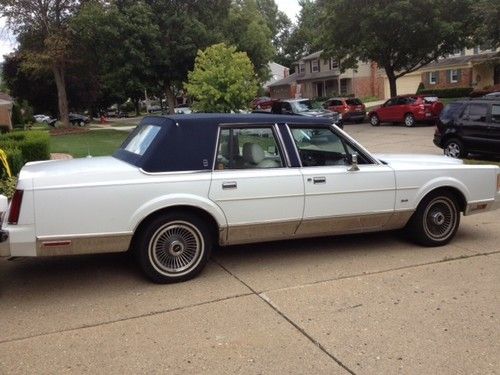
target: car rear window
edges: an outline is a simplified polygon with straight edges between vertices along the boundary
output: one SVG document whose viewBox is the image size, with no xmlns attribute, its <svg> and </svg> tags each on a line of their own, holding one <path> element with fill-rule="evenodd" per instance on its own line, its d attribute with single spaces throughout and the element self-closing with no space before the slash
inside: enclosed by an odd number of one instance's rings
<svg viewBox="0 0 500 375">
<path fill-rule="evenodd" d="M 331 100 L 329 104 L 331 106 L 340 106 L 342 105 L 342 101 L 338 100 Z"/>
<path fill-rule="evenodd" d="M 442 111 L 440 115 L 441 122 L 442 121 L 448 121 L 455 118 L 459 116 L 462 111 L 464 104 L 462 103 L 451 103 L 447 105 L 446 105 Z"/>
<path fill-rule="evenodd" d="M 149 147 L 157 135 L 161 128 L 158 126 L 151 125 L 147 125 L 139 128 L 137 132 L 131 136 L 123 146 L 123 149 L 132 153 L 142 156 Z"/>
<path fill-rule="evenodd" d="M 351 99 L 347 99 L 346 102 L 349 105 L 362 105 L 362 103 L 359 99 L 355 98 Z"/>
<path fill-rule="evenodd" d="M 438 97 L 434 96 L 427 96 L 425 97 L 424 98 L 424 102 L 427 104 L 431 104 L 437 102 L 439 100 Z"/>
</svg>

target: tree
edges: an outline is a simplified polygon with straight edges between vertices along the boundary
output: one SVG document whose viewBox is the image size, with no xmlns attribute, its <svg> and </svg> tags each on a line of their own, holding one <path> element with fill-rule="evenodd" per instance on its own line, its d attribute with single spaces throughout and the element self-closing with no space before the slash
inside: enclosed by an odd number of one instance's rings
<svg viewBox="0 0 500 375">
<path fill-rule="evenodd" d="M 256 95 L 258 87 L 253 65 L 245 52 L 237 52 L 236 47 L 229 47 L 223 43 L 212 46 L 203 51 L 198 52 L 195 63 L 194 70 L 188 74 L 188 82 L 185 87 L 189 93 L 195 100 L 193 106 L 197 111 L 206 112 L 222 112 L 226 113 L 247 108 L 249 103 Z"/>
<path fill-rule="evenodd" d="M 298 19 L 297 25 L 286 31 L 282 36 L 282 46 L 278 53 L 277 62 L 283 65 L 291 67 L 293 63 L 297 61 L 302 57 L 315 51 L 323 48 L 320 43 L 318 29 L 318 21 L 320 13 L 320 9 L 317 3 L 311 0 L 299 0 L 299 4 L 301 9 Z"/>
<path fill-rule="evenodd" d="M 397 95 L 396 79 L 417 70 L 438 58 L 470 44 L 475 25 L 474 15 L 472 11 L 473 0 L 455 0 L 451 6 L 449 0 L 421 0 L 417 3 L 411 0 L 317 0 L 322 13 L 320 17 L 321 41 L 325 47 L 325 55 L 338 58 L 342 69 L 356 66 L 356 60 L 373 61 L 385 70 L 389 83 L 391 96 Z"/>
<path fill-rule="evenodd" d="M 153 68 L 157 84 L 161 87 L 167 98 L 170 113 L 174 113 L 176 102 L 175 91 L 182 86 L 182 82 L 186 80 L 188 71 L 192 70 L 198 50 L 203 49 L 212 44 L 223 40 L 223 30 L 221 25 L 222 21 L 226 19 L 231 0 L 146 0 L 145 2 L 149 5 L 154 16 L 153 21 L 159 31 L 159 38 L 156 42 L 159 47 L 153 57 L 154 64 Z"/>
<path fill-rule="evenodd" d="M 474 6 L 474 11 L 478 16 L 479 20 L 476 36 L 479 43 L 487 45 L 492 48 L 496 48 L 500 47 L 500 2 L 497 0 L 478 0 Z"/>
<path fill-rule="evenodd" d="M 257 8 L 264 19 L 269 30 L 270 30 L 272 37 L 272 41 L 275 51 L 280 51 L 288 37 L 292 23 L 286 14 L 278 9 L 275 0 L 257 0 Z"/>
<path fill-rule="evenodd" d="M 259 10 L 256 0 L 233 0 L 225 27 L 227 31 L 225 41 L 234 46 L 239 50 L 247 53 L 254 66 L 260 81 L 264 82 L 268 79 L 270 74 L 268 64 L 275 55 L 275 50 L 272 43 L 273 34 L 267 25 L 267 21 Z"/>
<path fill-rule="evenodd" d="M 68 109 L 68 102 L 66 90 L 66 69 L 70 55 L 70 34 L 67 26 L 69 19 L 75 14 L 80 2 L 73 0 L 42 0 L 38 1 L 26 0 L 0 0 L 0 16 L 6 17 L 10 28 L 20 37 L 32 42 L 25 43 L 23 51 L 25 68 L 34 71 L 51 70 L 57 87 L 59 112 L 63 126 L 69 126 Z"/>
</svg>

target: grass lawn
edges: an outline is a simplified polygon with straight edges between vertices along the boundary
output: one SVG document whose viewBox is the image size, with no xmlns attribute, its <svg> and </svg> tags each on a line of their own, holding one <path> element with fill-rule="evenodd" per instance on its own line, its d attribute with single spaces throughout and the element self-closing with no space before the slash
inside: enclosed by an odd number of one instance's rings
<svg viewBox="0 0 500 375">
<path fill-rule="evenodd" d="M 111 155 L 118 148 L 128 135 L 128 132 L 109 129 L 107 130 L 93 130 L 85 133 L 54 136 L 51 136 L 50 153 L 64 153 L 72 155 L 74 157 L 84 157 L 90 154 L 92 156 L 104 156 Z"/>
</svg>

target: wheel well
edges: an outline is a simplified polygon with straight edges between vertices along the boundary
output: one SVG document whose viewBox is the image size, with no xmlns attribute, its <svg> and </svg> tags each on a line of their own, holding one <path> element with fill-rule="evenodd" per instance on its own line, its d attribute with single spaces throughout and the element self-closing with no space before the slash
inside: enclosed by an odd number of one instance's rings
<svg viewBox="0 0 500 375">
<path fill-rule="evenodd" d="M 158 211 L 153 212 L 143 219 L 135 229 L 131 243 L 132 247 L 137 236 L 143 229 L 151 221 L 159 216 L 175 211 L 179 212 L 190 213 L 199 217 L 205 221 L 208 225 L 211 233 L 213 236 L 214 243 L 218 243 L 219 227 L 216 220 L 211 214 L 204 210 L 193 206 L 184 205 L 172 206 L 157 210 Z"/>
<path fill-rule="evenodd" d="M 406 112 L 404 116 L 405 117 L 408 115 L 412 115 L 410 116 L 415 117 L 413 113 L 411 112 Z"/>
<path fill-rule="evenodd" d="M 458 189 L 454 187 L 448 186 L 444 186 L 446 187 L 440 187 L 433 190 L 428 193 L 423 197 L 421 201 L 431 194 L 435 194 L 438 192 L 443 193 L 445 192 L 451 194 L 455 199 L 458 205 L 461 212 L 465 212 L 466 207 L 467 203 L 465 197 L 462 192 Z"/>
</svg>

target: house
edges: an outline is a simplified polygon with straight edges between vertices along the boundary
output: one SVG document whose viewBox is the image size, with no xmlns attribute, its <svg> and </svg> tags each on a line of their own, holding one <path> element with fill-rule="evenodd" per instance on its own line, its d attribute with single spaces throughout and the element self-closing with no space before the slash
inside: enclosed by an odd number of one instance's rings
<svg viewBox="0 0 500 375">
<path fill-rule="evenodd" d="M 13 99 L 8 95 L 4 93 L 0 92 L 0 128 L 7 128 L 8 130 L 12 130 L 12 115 Z"/>
<path fill-rule="evenodd" d="M 499 50 L 494 50 L 478 47 L 471 49 L 463 49 L 458 51 L 454 54 L 437 60 L 414 72 L 408 74 L 402 77 L 397 80 L 397 88 L 398 94 L 410 94 L 415 93 L 421 81 L 426 89 L 437 89 L 460 88 L 468 87 L 477 90 L 482 90 L 500 84 L 500 54 Z M 389 97 L 389 88 L 387 78 L 385 78 L 386 97 Z"/>
<path fill-rule="evenodd" d="M 295 97 L 315 98 L 353 95 L 359 97 L 365 97 L 372 96 L 379 97 L 383 96 L 383 78 L 375 63 L 371 62 L 367 63 L 360 62 L 356 69 L 348 69 L 344 72 L 341 72 L 336 61 L 330 58 L 322 58 L 321 55 L 323 51 L 319 51 L 304 57 L 295 63 L 295 73 L 284 78 L 269 85 L 270 96 L 275 99 Z"/>
<path fill-rule="evenodd" d="M 269 90 L 269 86 L 273 83 L 281 80 L 290 75 L 289 74 L 290 69 L 284 66 L 274 62 L 269 62 L 268 65 L 269 70 L 271 75 L 271 77 L 263 86 L 266 91 Z"/>
</svg>

